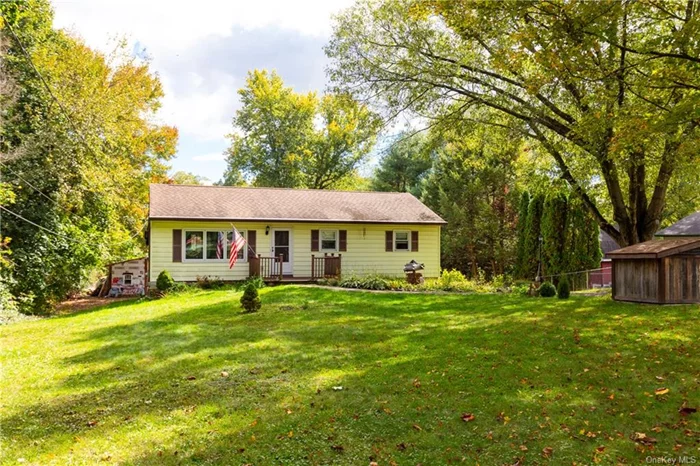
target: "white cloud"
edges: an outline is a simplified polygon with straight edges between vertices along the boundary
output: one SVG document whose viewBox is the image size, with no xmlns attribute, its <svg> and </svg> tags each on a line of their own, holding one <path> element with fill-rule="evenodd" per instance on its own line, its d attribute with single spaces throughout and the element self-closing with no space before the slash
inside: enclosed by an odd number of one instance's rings
<svg viewBox="0 0 700 466">
<path fill-rule="evenodd" d="M 194 156 L 192 158 L 193 161 L 221 161 L 225 160 L 226 156 L 222 153 L 212 153 Z"/>
<path fill-rule="evenodd" d="M 58 0 L 54 3 L 56 27 L 70 30 L 81 36 L 89 46 L 108 53 L 114 48 L 114 38 L 126 37 L 130 47 L 143 48 L 151 60 L 151 69 L 160 76 L 165 94 L 157 119 L 164 124 L 174 125 L 180 130 L 181 151 L 174 165 L 215 178 L 223 156 L 209 152 L 228 145 L 224 135 L 232 132 L 231 120 L 240 104 L 237 91 L 244 83 L 247 71 L 254 68 L 276 69 L 287 83 L 299 91 L 324 90 L 326 59 L 321 48 L 331 34 L 333 14 L 351 5 L 353 0 L 200 0 L 196 2 L 180 0 Z M 197 165 L 205 160 L 211 163 Z"/>
<path fill-rule="evenodd" d="M 163 83 L 165 94 L 159 114 L 159 119 L 165 123 L 174 125 L 184 134 L 207 141 L 221 139 L 231 131 L 231 118 L 239 104 L 236 89 L 235 79 L 229 76 L 221 76 L 211 81 L 210 86 L 212 90 L 204 89 L 197 85 L 193 85 L 190 92 L 176 92 L 175 87 L 174 77 L 170 75 L 162 75 L 161 78 Z M 197 81 L 202 79 L 197 75 L 191 75 L 187 77 Z M 188 87 L 186 83 L 178 83 L 178 86 Z"/>
</svg>

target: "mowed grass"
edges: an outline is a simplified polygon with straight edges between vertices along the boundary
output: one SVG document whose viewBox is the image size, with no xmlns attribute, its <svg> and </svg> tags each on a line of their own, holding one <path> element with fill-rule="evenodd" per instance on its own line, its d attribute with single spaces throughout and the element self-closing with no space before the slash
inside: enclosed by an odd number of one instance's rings
<svg viewBox="0 0 700 466">
<path fill-rule="evenodd" d="M 281 286 L 262 290 L 263 309 L 257 314 L 240 314 L 237 291 L 202 291 L 136 303 L 117 303 L 105 308 L 56 318 L 10 325 L 0 329 L 2 352 L 2 463 L 7 464 L 249 464 L 256 465 L 331 464 L 428 465 L 458 463 L 490 465 L 511 464 L 640 464 L 649 456 L 700 456 L 699 413 L 680 416 L 681 405 L 700 407 L 699 306 L 655 306 L 616 303 L 607 298 L 576 297 L 565 301 L 494 295 L 445 295 L 351 292 L 307 287 Z M 630 439 L 637 432 L 656 438 L 650 446 Z M 655 396 L 655 388 L 669 388 L 667 395 Z"/>
</svg>

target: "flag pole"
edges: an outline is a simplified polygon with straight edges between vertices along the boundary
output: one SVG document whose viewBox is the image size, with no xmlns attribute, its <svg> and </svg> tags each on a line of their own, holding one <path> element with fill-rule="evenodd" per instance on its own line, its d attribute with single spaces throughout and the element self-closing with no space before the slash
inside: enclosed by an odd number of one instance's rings
<svg viewBox="0 0 700 466">
<path fill-rule="evenodd" d="M 256 252 L 250 245 L 247 239 L 245 241 L 248 248 L 253 254 L 256 258 L 257 257 L 257 253 Z M 231 227 L 239 234 L 240 234 L 237 229 L 233 223 L 230 223 Z"/>
</svg>

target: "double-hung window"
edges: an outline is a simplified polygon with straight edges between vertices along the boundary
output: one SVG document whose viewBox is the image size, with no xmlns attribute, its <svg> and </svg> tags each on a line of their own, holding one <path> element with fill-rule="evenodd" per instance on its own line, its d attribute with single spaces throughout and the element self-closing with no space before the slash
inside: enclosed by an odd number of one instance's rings
<svg viewBox="0 0 700 466">
<path fill-rule="evenodd" d="M 394 231 L 394 251 L 410 251 L 410 232 L 406 231 Z"/>
<path fill-rule="evenodd" d="M 338 230 L 320 230 L 321 251 L 332 251 L 334 252 L 338 250 Z"/>
<path fill-rule="evenodd" d="M 227 261 L 231 251 L 233 231 L 185 231 L 184 255 L 186 260 L 221 261 Z M 238 260 L 246 261 L 247 256 L 247 248 L 245 244 L 238 252 Z M 239 231 L 242 237 L 246 238 L 246 231 Z"/>
</svg>

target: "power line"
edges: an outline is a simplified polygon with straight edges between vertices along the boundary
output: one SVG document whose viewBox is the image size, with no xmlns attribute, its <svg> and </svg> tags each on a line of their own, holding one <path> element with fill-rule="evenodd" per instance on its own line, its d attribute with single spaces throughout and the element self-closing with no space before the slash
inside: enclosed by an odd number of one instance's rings
<svg viewBox="0 0 700 466">
<path fill-rule="evenodd" d="M 56 200 L 52 198 L 47 195 L 41 190 L 15 172 L 4 162 L 0 161 L 0 165 L 2 165 L 9 171 L 18 178 L 36 191 L 41 195 L 59 207 L 63 208 Z"/>
<path fill-rule="evenodd" d="M 11 169 L 10 169 L 8 165 L 0 161 L 0 165 L 2 165 L 8 170 L 22 181 L 28 185 L 35 190 L 44 197 L 53 203 L 58 207 L 65 211 L 70 215 L 71 213 L 68 211 L 55 200 L 44 193 L 38 188 L 22 177 Z M 143 226 L 126 240 L 113 246 L 118 246 L 126 243 L 134 239 L 141 234 L 148 224 L 146 221 Z M 18 217 L 40 228 L 47 229 L 30 221 L 25 219 L 17 214 L 14 214 Z M 75 225 L 71 220 L 71 224 L 72 222 L 74 227 Z"/>
<path fill-rule="evenodd" d="M 55 102 L 73 130 L 77 134 L 87 151 L 92 155 L 95 162 L 99 167 L 109 174 L 112 183 L 111 187 L 113 191 L 117 185 L 112 174 L 102 166 L 98 156 L 92 149 L 84 135 L 80 131 L 71 116 L 58 98 L 56 97 L 48 83 L 36 66 L 30 55 L 8 21 L 0 13 L 0 18 L 4 19 L 4 24 L 8 29 L 32 68 L 48 92 L 51 97 Z M 0 163 L 21 180 L 38 192 L 41 195 L 59 207 L 65 210 L 55 199 L 52 199 L 31 183 L 12 170 L 4 163 Z M 1 206 L 3 210 L 41 229 L 69 240 L 72 241 L 78 241 L 57 233 L 31 221 Z M 128 239 L 114 246 L 123 244 L 136 238 L 145 228 L 147 224 L 147 221 L 141 228 Z"/>
<path fill-rule="evenodd" d="M 67 240 L 72 242 L 79 243 L 84 242 L 61 234 L 45 227 L 25 218 L 22 216 L 8 209 L 1 205 L 0 204 L 0 209 L 32 225 L 56 236 Z"/>
<path fill-rule="evenodd" d="M 60 100 L 56 97 L 48 83 L 36 66 L 31 56 L 19 38 L 10 24 L 2 14 L 0 17 L 3 18 L 5 25 L 8 29 L 32 68 L 48 92 L 51 97 L 57 104 L 61 112 L 86 149 L 92 156 L 95 163 L 108 174 L 112 182 L 111 188 L 115 189 L 117 185 L 112 174 L 105 168 L 100 161 L 99 156 L 95 153 L 85 137 L 80 131 L 70 115 Z"/>
</svg>

